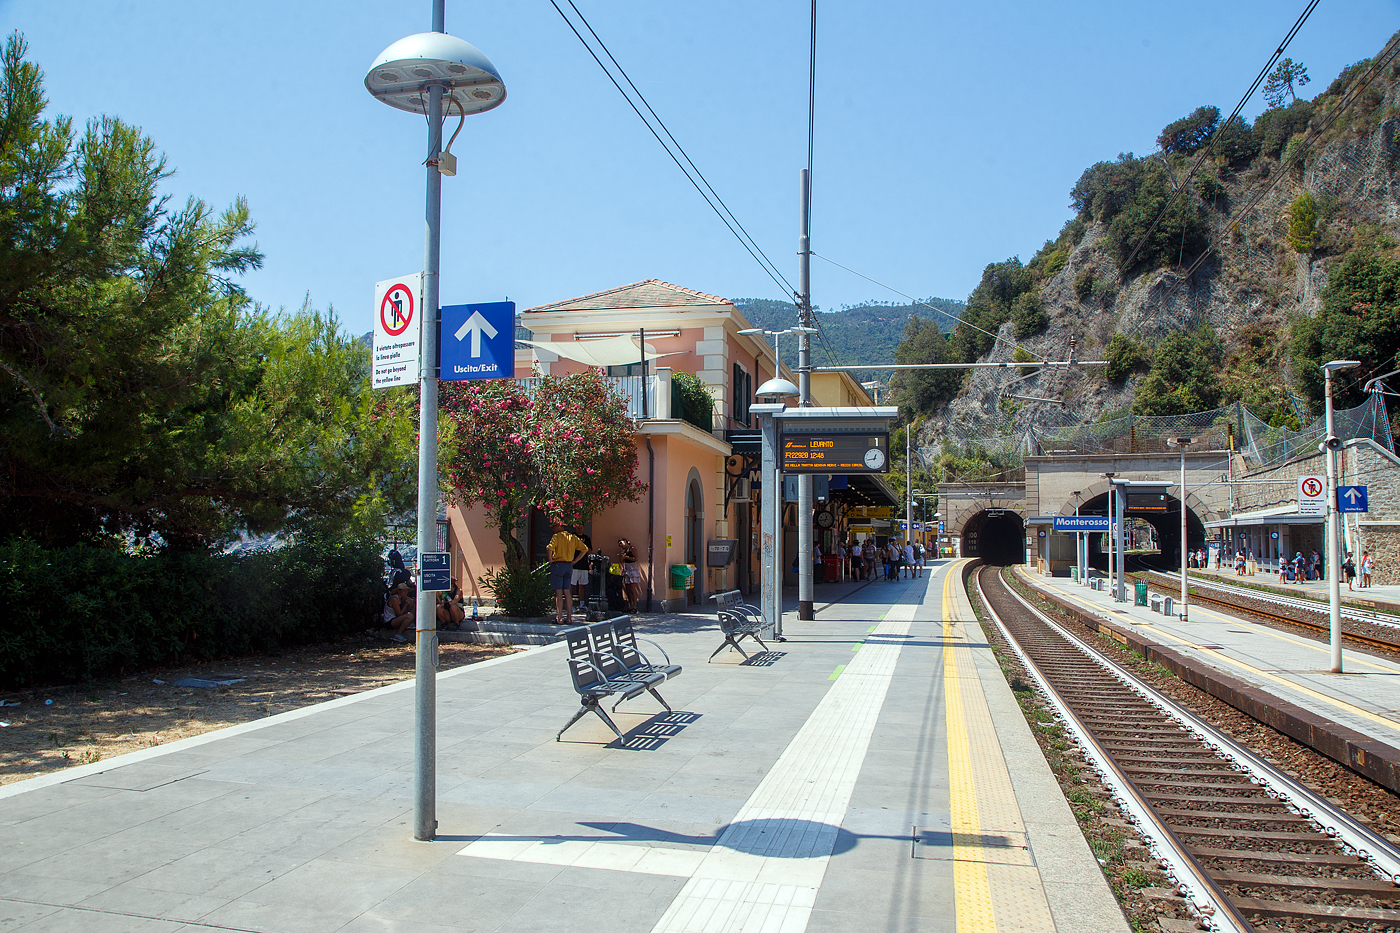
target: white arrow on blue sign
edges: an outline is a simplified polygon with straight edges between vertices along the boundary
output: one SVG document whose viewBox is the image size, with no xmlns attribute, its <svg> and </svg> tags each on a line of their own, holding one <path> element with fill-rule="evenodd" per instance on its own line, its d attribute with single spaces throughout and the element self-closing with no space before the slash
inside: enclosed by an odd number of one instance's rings
<svg viewBox="0 0 1400 933">
<path fill-rule="evenodd" d="M 1368 513 L 1368 486 L 1339 486 L 1337 490 L 1338 498 L 1338 512 L 1343 513 Z"/>
<path fill-rule="evenodd" d="M 460 381 L 480 379 L 511 378 L 514 374 L 515 302 L 492 302 L 486 303 L 442 306 L 441 310 L 440 349 L 440 378 L 444 381 Z"/>
</svg>

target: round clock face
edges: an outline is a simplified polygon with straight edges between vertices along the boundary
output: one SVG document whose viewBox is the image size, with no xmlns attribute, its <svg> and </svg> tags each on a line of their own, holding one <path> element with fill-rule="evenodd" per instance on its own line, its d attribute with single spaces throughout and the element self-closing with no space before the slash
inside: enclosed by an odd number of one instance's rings
<svg viewBox="0 0 1400 933">
<path fill-rule="evenodd" d="M 871 448 L 864 454 L 864 462 L 869 469 L 876 470 L 882 468 L 885 462 L 885 454 L 880 448 Z"/>
<path fill-rule="evenodd" d="M 817 524 L 823 528 L 830 528 L 834 523 L 834 518 L 830 512 L 823 511 L 817 514 L 816 519 Z"/>
</svg>

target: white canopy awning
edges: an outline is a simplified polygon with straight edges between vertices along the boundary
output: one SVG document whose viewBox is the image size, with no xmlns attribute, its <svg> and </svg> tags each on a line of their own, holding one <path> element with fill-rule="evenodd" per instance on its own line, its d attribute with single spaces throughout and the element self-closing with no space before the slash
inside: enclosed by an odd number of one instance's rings
<svg viewBox="0 0 1400 933">
<path fill-rule="evenodd" d="M 642 362 L 643 355 L 637 336 L 618 336 L 584 341 L 562 341 L 558 342 L 527 340 L 518 341 L 534 347 L 574 361 L 597 367 L 620 366 Z M 672 353 L 658 353 L 653 345 L 648 343 L 645 349 L 645 359 L 649 361 L 676 354 Z"/>
</svg>

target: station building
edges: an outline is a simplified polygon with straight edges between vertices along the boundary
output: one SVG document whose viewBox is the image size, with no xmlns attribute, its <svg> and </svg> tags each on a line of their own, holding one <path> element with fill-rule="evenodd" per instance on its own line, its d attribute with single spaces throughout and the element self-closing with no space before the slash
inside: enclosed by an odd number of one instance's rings
<svg viewBox="0 0 1400 933">
<path fill-rule="evenodd" d="M 647 487 L 640 499 L 592 516 L 582 530 L 611 557 L 623 536 L 634 544 L 642 569 L 644 602 L 661 612 L 704 603 L 709 593 L 736 588 L 753 594 L 759 587 L 758 502 L 765 491 L 759 479 L 760 439 L 755 417 L 749 413 L 757 388 L 776 375 L 796 381 L 763 335 L 739 333 L 753 326 L 730 300 L 652 279 L 528 309 L 520 313 L 514 377 L 528 388 L 536 377 L 600 368 L 628 402 L 630 414 L 637 422 L 638 477 Z M 852 529 L 874 509 L 896 506 L 898 497 L 878 475 L 832 477 L 826 502 L 817 502 L 813 538 L 825 553 L 852 536 Z M 502 543 L 478 510 L 447 507 L 447 540 L 453 571 L 468 598 L 490 599 L 477 579 L 504 562 Z M 817 406 L 871 407 L 874 401 L 848 372 L 812 374 L 812 395 Z M 670 389 L 675 373 L 698 376 L 715 402 L 708 422 L 683 408 Z M 532 563 L 543 561 L 550 532 L 546 517 L 537 511 L 528 517 L 522 543 Z M 797 539 L 795 506 L 784 510 L 786 582 L 796 584 L 790 570 Z M 677 567 L 694 567 L 690 587 L 678 586 Z"/>
</svg>

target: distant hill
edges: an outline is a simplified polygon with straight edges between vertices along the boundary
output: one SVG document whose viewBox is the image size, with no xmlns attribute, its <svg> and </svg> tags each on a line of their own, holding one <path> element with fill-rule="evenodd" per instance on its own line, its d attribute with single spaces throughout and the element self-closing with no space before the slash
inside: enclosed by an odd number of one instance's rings
<svg viewBox="0 0 1400 933">
<path fill-rule="evenodd" d="M 926 303 L 943 313 L 937 313 L 924 305 L 869 302 L 832 312 L 817 311 L 817 317 L 825 342 L 813 340 L 813 365 L 836 365 L 862 363 L 893 363 L 895 348 L 903 337 L 906 323 L 914 316 L 937 323 L 942 331 L 952 331 L 964 309 L 963 301 L 941 298 L 929 298 Z M 797 310 L 794 303 L 767 299 L 734 299 L 734 305 L 754 326 L 770 330 L 782 330 L 797 323 Z M 790 367 L 796 370 L 798 353 L 795 334 L 780 340 L 782 359 Z M 888 383 L 890 372 L 865 371 L 856 373 L 862 381 L 875 379 Z"/>
</svg>

